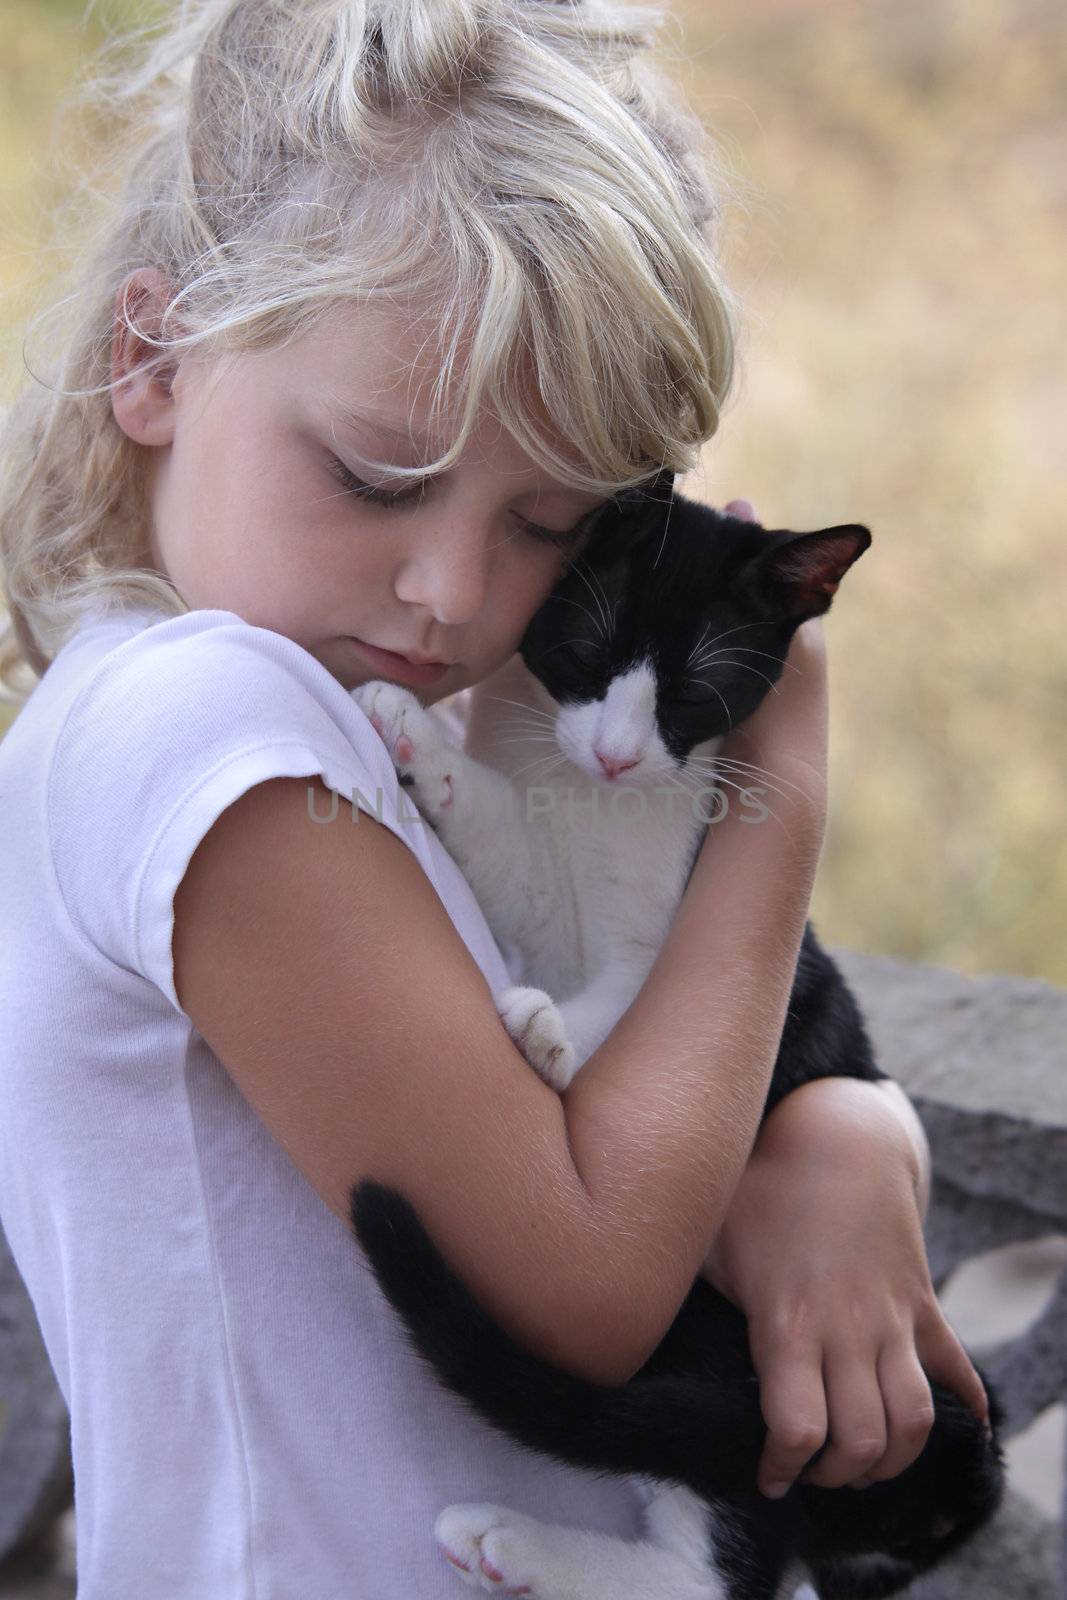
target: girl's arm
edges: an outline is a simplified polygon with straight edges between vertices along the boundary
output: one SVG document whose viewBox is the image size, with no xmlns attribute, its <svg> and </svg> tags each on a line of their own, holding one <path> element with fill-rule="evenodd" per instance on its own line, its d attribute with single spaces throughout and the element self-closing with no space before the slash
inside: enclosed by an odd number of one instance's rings
<svg viewBox="0 0 1067 1600">
<path fill-rule="evenodd" d="M 917 1115 L 899 1085 L 831 1077 L 806 1084 L 783 1099 L 765 1121 L 722 1228 L 702 1269 L 703 1275 L 746 1313 L 768 1434 L 757 1480 L 764 1494 L 797 1478 L 829 1488 L 889 1478 L 904 1470 L 922 1451 L 934 1417 L 927 1375 L 957 1392 L 984 1419 L 989 1413 L 983 1384 L 940 1309 L 930 1278 L 922 1231 L 930 1183 L 929 1148 Z M 801 1471 L 830 1435 L 829 1444 L 815 1467 Z"/>
<path fill-rule="evenodd" d="M 535 1353 L 598 1383 L 622 1383 L 641 1367 L 666 1333 L 703 1262 L 752 1148 L 774 1063 L 808 905 L 824 822 L 825 676 L 818 629 L 762 719 L 766 764 L 796 777 L 777 823 L 752 826 L 737 812 L 708 832 L 665 945 L 631 1009 L 561 1097 L 532 1073 L 500 1024 L 488 987 L 414 855 L 385 826 L 365 816 L 315 827 L 307 816 L 308 779 L 277 778 L 255 785 L 219 816 L 196 849 L 174 899 L 173 956 L 179 1001 L 246 1098 L 323 1200 L 347 1224 L 351 1187 L 366 1176 L 398 1189 L 410 1200 L 449 1263 L 505 1329 Z M 319 815 L 329 810 L 329 793 L 315 780 Z"/>
</svg>

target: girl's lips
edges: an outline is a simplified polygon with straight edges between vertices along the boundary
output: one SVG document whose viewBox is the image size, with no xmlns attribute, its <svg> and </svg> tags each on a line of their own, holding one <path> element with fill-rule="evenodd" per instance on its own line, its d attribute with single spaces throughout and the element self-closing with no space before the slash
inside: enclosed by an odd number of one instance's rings
<svg viewBox="0 0 1067 1600">
<path fill-rule="evenodd" d="M 350 641 L 371 667 L 380 675 L 416 687 L 433 685 L 449 670 L 450 663 L 420 665 L 412 662 L 402 655 L 369 644 L 351 635 Z"/>
</svg>

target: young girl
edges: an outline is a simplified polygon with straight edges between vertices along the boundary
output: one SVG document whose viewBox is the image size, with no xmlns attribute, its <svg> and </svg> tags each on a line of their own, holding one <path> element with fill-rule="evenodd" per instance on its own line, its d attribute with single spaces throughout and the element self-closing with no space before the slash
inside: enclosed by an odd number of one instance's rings
<svg viewBox="0 0 1067 1600">
<path fill-rule="evenodd" d="M 644 60 L 653 14 L 610 0 L 197 0 L 104 92 L 128 115 L 128 166 L 115 210 L 75 285 L 53 376 L 18 396 L 3 441 L 2 548 L 10 619 L 7 682 L 23 659 L 40 679 L 1 746 L 0 1215 L 72 1414 L 80 1600 L 442 1600 L 461 1591 L 431 1532 L 445 1504 L 487 1499 L 596 1532 L 638 1536 L 638 1491 L 526 1454 L 444 1395 L 406 1347 L 348 1226 L 349 1189 L 367 1175 L 403 1190 L 472 1290 L 530 1348 L 601 1383 L 624 1383 L 658 1344 L 699 1270 L 746 1310 L 768 1432 L 759 1485 L 778 1493 L 826 1446 L 807 1478 L 830 1487 L 896 1475 L 918 1455 L 931 1423 L 928 1373 L 986 1410 L 980 1382 L 936 1305 L 921 1241 L 930 1167 L 921 1128 L 901 1091 L 844 1079 L 815 1083 L 782 1101 L 756 1137 L 822 838 L 825 684 L 820 635 L 803 629 L 784 685 L 744 731 L 747 756 L 791 779 L 780 827 L 719 826 L 700 856 L 670 936 L 639 999 L 562 1097 L 550 1092 L 511 1045 L 491 1002 L 506 970 L 468 887 L 432 832 L 412 822 L 383 744 L 347 691 L 386 676 L 437 702 L 501 668 L 605 499 L 666 466 L 683 473 L 714 431 L 730 379 L 733 321 L 708 235 L 716 209 L 698 130 Z"/>
</svg>

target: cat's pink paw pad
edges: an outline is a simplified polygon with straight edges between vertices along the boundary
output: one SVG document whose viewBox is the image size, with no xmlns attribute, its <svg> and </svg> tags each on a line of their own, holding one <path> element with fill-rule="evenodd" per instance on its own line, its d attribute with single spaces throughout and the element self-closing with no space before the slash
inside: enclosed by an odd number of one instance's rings
<svg viewBox="0 0 1067 1600">
<path fill-rule="evenodd" d="M 504 1577 L 488 1561 L 483 1555 L 480 1560 L 480 1567 L 485 1576 L 495 1583 L 504 1583 Z M 531 1587 L 526 1585 L 521 1587 L 503 1589 L 505 1594 L 517 1596 L 531 1594 Z"/>
<path fill-rule="evenodd" d="M 414 756 L 414 747 L 412 741 L 406 734 L 402 734 L 397 741 L 394 750 L 394 760 L 404 763 L 410 762 Z"/>
<path fill-rule="evenodd" d="M 434 1533 L 439 1547 L 452 1566 L 462 1574 L 467 1585 L 486 1591 L 517 1596 L 532 1596 L 532 1575 L 527 1561 L 525 1569 L 515 1561 L 513 1520 L 518 1515 L 496 1505 L 477 1504 L 452 1506 L 444 1509 L 435 1523 Z"/>
</svg>

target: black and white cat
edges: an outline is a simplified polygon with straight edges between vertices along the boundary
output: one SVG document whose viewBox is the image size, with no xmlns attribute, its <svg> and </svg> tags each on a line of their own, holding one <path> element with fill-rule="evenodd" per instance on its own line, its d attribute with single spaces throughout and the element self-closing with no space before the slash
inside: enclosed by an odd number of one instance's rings
<svg viewBox="0 0 1067 1600">
<path fill-rule="evenodd" d="M 792 635 L 803 620 L 827 611 L 840 579 L 871 542 L 867 529 L 852 524 L 807 534 L 767 530 L 682 499 L 665 473 L 641 492 L 620 496 L 601 516 L 589 542 L 531 622 L 514 662 L 473 690 L 465 751 L 455 746 L 441 718 L 394 684 L 371 683 L 353 692 L 393 755 L 402 783 L 463 870 L 518 981 L 495 999 L 509 1033 L 545 1081 L 562 1090 L 634 999 L 662 944 L 706 830 L 729 804 L 744 806 L 754 826 L 772 814 L 778 779 L 717 754 L 726 734 L 749 716 L 783 672 Z M 825 1600 L 889 1595 L 965 1540 L 993 1513 L 1002 1492 L 1001 1450 L 959 1398 L 933 1383 L 936 1421 L 923 1453 L 903 1474 L 860 1492 L 796 1484 L 783 1501 L 768 1501 L 755 1486 L 765 1433 L 742 1313 L 699 1278 L 664 1340 L 630 1384 L 616 1389 L 593 1385 L 537 1360 L 492 1322 L 450 1271 L 404 1197 L 369 1181 L 352 1190 L 352 1224 L 384 1291 L 441 1381 L 514 1439 L 578 1466 L 640 1477 L 647 1488 L 646 1538 L 636 1544 L 541 1522 L 497 1505 L 450 1506 L 437 1518 L 436 1537 L 463 1577 L 480 1588 L 530 1593 L 534 1600 L 775 1600 L 809 1576 Z M 805 931 L 783 1036 L 763 1115 L 800 1083 L 832 1073 L 881 1079 L 853 995 L 809 926 Z"/>
</svg>

